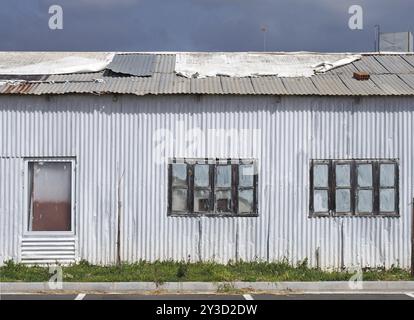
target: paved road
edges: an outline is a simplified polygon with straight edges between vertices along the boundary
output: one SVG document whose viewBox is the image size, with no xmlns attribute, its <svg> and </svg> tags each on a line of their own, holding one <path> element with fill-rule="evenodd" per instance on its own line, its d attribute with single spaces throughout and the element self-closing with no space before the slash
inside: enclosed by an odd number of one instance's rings
<svg viewBox="0 0 414 320">
<path fill-rule="evenodd" d="M 345 300 L 412 300 L 414 303 L 414 293 L 408 294 L 403 293 L 399 294 L 389 294 L 385 293 L 379 294 L 335 294 L 295 294 L 283 295 L 261 294 L 229 295 L 213 294 L 209 295 L 203 294 L 191 294 L 148 295 L 122 294 L 74 294 L 70 295 L 60 294 L 51 295 L 47 294 L 9 294 L 0 296 L 0 300 L 158 300 L 162 299 L 169 300 L 338 300 L 336 299 Z"/>
</svg>

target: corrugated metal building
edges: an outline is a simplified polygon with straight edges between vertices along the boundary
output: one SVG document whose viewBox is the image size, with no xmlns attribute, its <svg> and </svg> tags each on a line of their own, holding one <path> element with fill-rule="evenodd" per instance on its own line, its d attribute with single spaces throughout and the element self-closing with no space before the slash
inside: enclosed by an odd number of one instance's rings
<svg viewBox="0 0 414 320">
<path fill-rule="evenodd" d="M 410 267 L 411 254 L 411 228 L 414 184 L 414 54 L 392 55 L 364 54 L 360 59 L 311 77 L 280 77 L 276 75 L 241 77 L 222 76 L 193 78 L 181 76 L 175 71 L 176 54 L 117 54 L 104 71 L 42 75 L 0 75 L 0 166 L 0 263 L 10 259 L 26 263 L 68 263 L 84 259 L 96 264 L 111 264 L 117 261 L 162 260 L 212 260 L 224 263 L 230 260 L 288 261 L 295 263 L 307 259 L 311 265 L 327 269 L 360 266 Z M 368 72 L 369 80 L 356 80 L 353 72 Z M 253 173 L 243 174 L 253 167 Z"/>
</svg>

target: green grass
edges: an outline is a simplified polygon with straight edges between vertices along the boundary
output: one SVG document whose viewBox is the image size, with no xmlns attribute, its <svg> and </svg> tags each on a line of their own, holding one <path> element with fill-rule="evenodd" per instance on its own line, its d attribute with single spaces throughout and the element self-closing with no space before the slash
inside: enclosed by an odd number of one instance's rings
<svg viewBox="0 0 414 320">
<path fill-rule="evenodd" d="M 272 263 L 262 262 L 235 262 L 224 265 L 211 262 L 196 263 L 176 262 L 159 262 L 149 263 L 144 261 L 132 264 L 123 264 L 119 266 L 100 266 L 92 265 L 84 261 L 73 265 L 62 267 L 64 281 L 73 282 L 115 282 L 146 281 L 160 283 L 172 281 L 199 281 L 222 282 L 247 281 L 348 281 L 354 273 L 345 271 L 337 271 L 329 272 L 309 267 L 306 261 L 295 266 L 285 262 Z M 48 281 L 51 276 L 47 267 L 29 266 L 14 263 L 10 261 L 0 268 L 0 282 L 7 282 L 24 281 L 33 282 Z M 398 268 L 392 268 L 388 270 L 380 269 L 367 269 L 363 271 L 363 280 L 368 281 L 382 280 L 383 281 L 414 280 L 410 275 L 409 271 Z"/>
</svg>

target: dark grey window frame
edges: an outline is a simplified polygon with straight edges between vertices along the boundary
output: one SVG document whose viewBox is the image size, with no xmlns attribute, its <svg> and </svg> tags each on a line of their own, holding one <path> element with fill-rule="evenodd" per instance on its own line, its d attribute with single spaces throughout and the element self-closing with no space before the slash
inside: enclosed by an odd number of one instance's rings
<svg viewBox="0 0 414 320">
<path fill-rule="evenodd" d="M 399 159 L 314 159 L 310 161 L 309 200 L 309 218 L 320 217 L 391 217 L 400 218 L 399 197 Z M 314 190 L 320 189 L 314 186 L 314 165 L 328 164 L 328 212 L 314 212 Z M 358 189 L 373 189 L 373 197 L 372 212 L 357 212 L 357 201 Z M 357 166 L 360 164 L 372 164 L 372 179 L 373 184 L 372 188 L 366 187 L 359 187 L 357 179 Z M 389 212 L 380 211 L 380 189 L 395 189 L 395 211 Z M 350 189 L 350 212 L 336 212 L 336 189 Z M 394 176 L 394 186 L 385 187 L 380 185 L 380 166 L 383 164 L 393 164 L 395 169 Z M 338 187 L 336 184 L 336 165 L 346 164 L 350 165 L 350 187 Z"/>
<path fill-rule="evenodd" d="M 220 158 L 171 158 L 168 164 L 168 196 L 167 215 L 174 217 L 198 217 L 202 216 L 209 217 L 258 217 L 258 182 L 257 159 L 235 158 L 230 158 L 226 159 Z M 172 164 L 187 164 L 187 211 L 172 211 Z M 208 188 L 210 190 L 209 207 L 209 212 L 194 212 L 194 191 L 199 189 L 202 190 L 207 188 L 197 188 L 194 184 L 194 172 L 196 164 L 209 164 L 209 179 L 210 185 Z M 238 213 L 238 206 L 239 190 L 244 190 L 249 188 L 253 190 L 253 211 L 248 213 Z M 253 187 L 243 187 L 239 186 L 239 166 L 244 164 L 252 164 L 254 169 L 253 182 Z M 232 182 L 230 187 L 217 187 L 216 179 L 217 173 L 217 167 L 221 165 L 231 165 L 231 172 Z M 225 191 L 230 191 L 231 195 L 231 211 L 227 212 L 218 212 L 215 199 L 216 191 Z"/>
<path fill-rule="evenodd" d="M 356 182 L 355 177 L 356 176 L 355 169 L 355 162 L 351 160 L 334 160 L 333 164 L 332 173 L 332 182 L 334 190 L 334 197 L 332 205 L 333 208 L 336 208 L 336 190 L 350 190 L 350 211 L 346 212 L 335 212 L 335 215 L 350 216 L 354 215 L 355 209 L 356 204 L 354 195 L 356 191 L 355 186 Z M 339 165 L 350 165 L 350 186 L 338 186 L 336 180 L 336 171 L 337 173 L 336 167 Z"/>
</svg>

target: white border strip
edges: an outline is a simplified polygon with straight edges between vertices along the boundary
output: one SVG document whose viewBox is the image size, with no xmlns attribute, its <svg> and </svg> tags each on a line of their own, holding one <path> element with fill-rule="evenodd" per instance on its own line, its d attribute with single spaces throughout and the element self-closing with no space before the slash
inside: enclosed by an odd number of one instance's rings
<svg viewBox="0 0 414 320">
<path fill-rule="evenodd" d="M 75 298 L 74 300 L 83 300 L 85 298 L 86 294 L 82 293 L 79 293 Z"/>
</svg>

